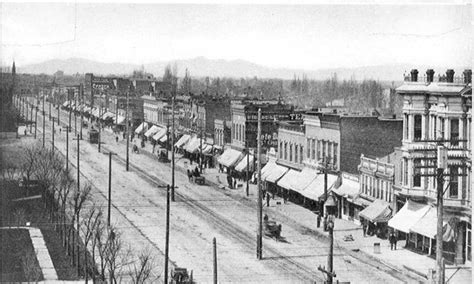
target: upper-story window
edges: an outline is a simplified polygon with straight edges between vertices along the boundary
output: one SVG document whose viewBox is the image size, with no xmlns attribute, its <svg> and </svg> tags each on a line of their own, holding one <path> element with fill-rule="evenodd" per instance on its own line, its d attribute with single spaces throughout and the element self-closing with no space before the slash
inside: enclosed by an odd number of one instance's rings
<svg viewBox="0 0 474 284">
<path fill-rule="evenodd" d="M 414 159 L 413 162 L 413 173 L 414 171 L 413 178 L 413 186 L 416 187 L 420 187 L 421 185 L 421 159 Z"/>
<path fill-rule="evenodd" d="M 451 145 L 456 146 L 460 143 L 458 142 L 459 136 L 459 119 L 451 119 L 450 122 L 450 133 Z"/>
<path fill-rule="evenodd" d="M 444 118 L 440 118 L 440 123 L 439 127 L 440 131 L 440 137 L 437 138 L 444 139 L 445 135 L 445 122 Z"/>
<path fill-rule="evenodd" d="M 284 147 L 284 158 L 286 161 L 288 157 L 287 154 L 288 153 L 287 150 L 288 150 L 287 147 L 287 142 L 285 142 Z"/>
<path fill-rule="evenodd" d="M 311 155 L 311 159 L 315 160 L 313 159 L 315 159 L 315 155 L 316 141 L 315 139 L 312 139 Z"/>
<path fill-rule="evenodd" d="M 458 196 L 458 171 L 459 167 L 455 166 L 451 166 L 453 167 L 450 167 L 449 190 L 449 197 L 452 198 L 457 198 Z"/>
<path fill-rule="evenodd" d="M 297 163 L 298 163 L 298 153 L 299 155 L 298 149 L 298 145 L 295 144 L 295 157 L 294 162 Z"/>
<path fill-rule="evenodd" d="M 294 145 L 290 144 L 289 149 L 289 161 L 291 162 L 292 161 L 293 153 L 293 146 Z"/>
<path fill-rule="evenodd" d="M 283 156 L 283 143 L 284 142 L 280 141 L 279 146 L 279 154 L 280 160 Z"/>
<path fill-rule="evenodd" d="M 408 114 L 405 114 L 404 116 L 405 120 L 404 118 L 405 128 L 405 135 L 404 139 L 408 139 L 409 127 L 408 116 L 409 118 Z"/>
<path fill-rule="evenodd" d="M 420 115 L 415 115 L 414 118 L 414 140 L 421 140 L 422 136 L 422 116 Z"/>
<path fill-rule="evenodd" d="M 308 137 L 307 140 L 307 158 L 310 159 L 310 153 L 311 145 L 311 141 Z"/>
<path fill-rule="evenodd" d="M 299 160 L 300 158 L 299 163 L 303 163 L 303 154 L 304 152 L 303 145 L 300 145 L 300 151 Z"/>
</svg>

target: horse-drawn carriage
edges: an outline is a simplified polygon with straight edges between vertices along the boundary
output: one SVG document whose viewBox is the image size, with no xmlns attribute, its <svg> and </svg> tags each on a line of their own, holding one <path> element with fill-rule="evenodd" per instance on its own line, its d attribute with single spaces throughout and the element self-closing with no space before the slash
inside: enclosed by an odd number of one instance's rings
<svg viewBox="0 0 474 284">
<path fill-rule="evenodd" d="M 275 240 L 279 240 L 281 235 L 282 228 L 281 224 L 278 224 L 274 221 L 269 220 L 268 216 L 266 214 L 264 217 L 264 232 L 265 236 L 272 237 L 270 238 L 275 238 Z"/>
<path fill-rule="evenodd" d="M 192 270 L 190 274 L 189 275 L 186 268 L 182 268 L 176 267 L 175 269 L 171 271 L 171 279 L 170 283 L 183 284 L 192 284 L 193 282 L 193 275 Z"/>
</svg>

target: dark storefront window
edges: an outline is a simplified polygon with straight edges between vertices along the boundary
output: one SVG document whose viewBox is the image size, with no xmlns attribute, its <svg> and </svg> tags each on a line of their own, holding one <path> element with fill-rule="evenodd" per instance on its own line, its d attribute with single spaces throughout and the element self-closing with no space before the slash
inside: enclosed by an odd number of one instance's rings
<svg viewBox="0 0 474 284">
<path fill-rule="evenodd" d="M 457 146 L 459 142 L 457 141 L 459 138 L 459 120 L 457 119 L 451 119 L 450 122 L 451 129 L 450 138 L 452 140 L 450 145 Z"/>
<path fill-rule="evenodd" d="M 421 159 L 414 159 L 413 162 L 413 169 L 414 173 L 413 178 L 413 186 L 416 187 L 420 187 L 421 185 L 421 168 L 420 170 L 421 163 Z"/>
<path fill-rule="evenodd" d="M 449 192 L 450 192 L 449 196 L 452 198 L 457 198 L 458 196 L 458 175 L 457 177 L 458 171 L 458 167 L 450 167 L 450 183 L 449 188 L 450 188 Z"/>
</svg>

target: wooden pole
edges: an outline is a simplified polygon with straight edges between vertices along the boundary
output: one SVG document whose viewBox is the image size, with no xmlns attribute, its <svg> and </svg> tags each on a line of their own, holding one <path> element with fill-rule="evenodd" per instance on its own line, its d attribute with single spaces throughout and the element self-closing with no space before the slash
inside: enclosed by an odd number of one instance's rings
<svg viewBox="0 0 474 284">
<path fill-rule="evenodd" d="M 258 112 L 258 116 L 257 139 L 257 158 L 256 156 L 257 162 L 257 170 L 258 176 L 257 180 L 258 196 L 258 221 L 257 244 L 257 259 L 262 260 L 262 243 L 263 245 L 262 234 L 263 229 L 262 226 L 262 201 L 261 178 L 261 163 L 260 159 L 261 149 L 261 110 L 259 107 Z"/>
<path fill-rule="evenodd" d="M 108 189 L 108 210 L 107 223 L 108 227 L 110 227 L 111 209 L 111 188 L 112 166 L 112 152 L 109 152 L 109 166 Z"/>
<path fill-rule="evenodd" d="M 171 136 L 171 147 L 172 151 L 171 155 L 172 163 L 172 174 L 171 193 L 171 201 L 175 202 L 175 191 L 174 193 L 175 187 L 175 153 L 174 144 L 175 124 L 175 117 L 174 115 L 175 99 L 173 95 L 172 100 L 172 122 L 171 127 L 172 125 Z M 170 137 L 167 138 L 170 139 Z"/>
<path fill-rule="evenodd" d="M 42 108 L 43 114 L 43 127 L 42 125 L 43 129 L 43 149 L 45 146 L 45 108 L 44 110 L 45 104 L 45 97 L 43 92 L 43 104 Z"/>
<path fill-rule="evenodd" d="M 444 179 L 443 175 L 444 169 L 442 168 L 437 168 L 437 224 L 436 247 L 436 257 L 437 273 L 436 271 L 437 279 L 437 283 L 441 284 L 445 283 L 445 277 L 443 261 L 443 189 Z"/>
<path fill-rule="evenodd" d="M 83 108 L 82 108 L 80 112 L 81 112 L 80 117 L 80 138 L 82 141 L 83 137 Z M 80 93 L 79 93 L 81 97 L 80 98 L 80 105 L 83 107 L 83 96 L 84 92 L 83 88 L 83 84 L 81 82 L 80 87 Z"/>
<path fill-rule="evenodd" d="M 165 241 L 165 253 L 164 274 L 164 283 L 168 283 L 168 269 L 169 249 L 169 226 L 170 206 L 170 187 L 171 186 L 167 185 L 166 204 L 166 220 Z"/>
<path fill-rule="evenodd" d="M 129 171 L 129 121 L 128 117 L 129 107 L 129 92 L 127 92 L 126 111 L 126 119 L 125 117 L 126 125 L 126 131 L 125 129 L 126 135 L 126 171 Z"/>
<path fill-rule="evenodd" d="M 217 272 L 217 250 L 216 243 L 216 239 L 214 236 L 213 241 L 213 281 L 214 279 L 213 283 L 216 284 L 218 283 Z"/>
</svg>

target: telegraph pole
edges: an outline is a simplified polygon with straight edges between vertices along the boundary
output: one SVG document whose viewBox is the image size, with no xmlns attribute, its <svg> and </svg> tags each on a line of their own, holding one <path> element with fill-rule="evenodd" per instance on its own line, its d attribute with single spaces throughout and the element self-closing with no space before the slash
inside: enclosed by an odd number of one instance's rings
<svg viewBox="0 0 474 284">
<path fill-rule="evenodd" d="M 248 198 L 249 194 L 249 157 L 250 151 L 248 147 L 246 149 L 247 155 L 246 159 L 247 158 L 246 175 L 246 195 Z M 246 142 L 245 142 L 246 144 L 248 143 Z"/>
<path fill-rule="evenodd" d="M 200 154 L 199 163 L 200 173 L 202 173 L 202 161 L 203 157 L 202 150 L 202 137 L 203 133 L 202 128 L 202 120 L 200 120 Z"/>
<path fill-rule="evenodd" d="M 257 170 L 258 176 L 257 180 L 258 196 L 258 221 L 257 244 L 257 259 L 260 260 L 262 259 L 262 244 L 263 246 L 262 233 L 263 230 L 262 225 L 262 201 L 261 178 L 261 163 L 260 159 L 261 147 L 261 110 L 259 107 L 258 112 L 258 117 L 257 140 Z"/>
<path fill-rule="evenodd" d="M 101 150 L 101 123 L 100 119 L 102 110 L 102 102 L 100 102 L 99 111 L 99 117 L 97 122 L 98 122 L 99 133 L 98 138 L 98 152 L 102 151 Z"/>
<path fill-rule="evenodd" d="M 33 112 L 34 106 L 32 102 L 30 105 L 31 106 L 30 117 L 30 133 L 32 133 L 32 126 L 33 122 L 32 124 L 33 118 Z"/>
<path fill-rule="evenodd" d="M 52 152 L 54 152 L 55 141 L 54 137 L 55 139 L 55 129 L 54 125 L 55 119 L 53 116 L 52 121 Z"/>
<path fill-rule="evenodd" d="M 66 172 L 68 172 L 69 158 L 69 139 L 70 123 L 70 119 L 69 122 L 69 126 L 66 127 Z"/>
<path fill-rule="evenodd" d="M 78 109 L 77 107 L 78 95 L 75 94 L 75 90 L 74 92 L 75 105 L 74 108 L 75 106 L 74 116 L 75 122 L 74 120 L 75 131 L 75 135 L 77 135 L 77 109 Z"/>
<path fill-rule="evenodd" d="M 110 227 L 111 211 L 111 191 L 112 173 L 112 155 L 116 155 L 116 153 L 110 152 L 108 153 L 109 157 L 109 168 L 108 187 L 108 208 L 107 223 L 108 227 Z"/>
<path fill-rule="evenodd" d="M 76 139 L 73 140 L 77 140 L 77 187 L 79 190 L 80 186 L 80 137 L 78 134 Z"/>
<path fill-rule="evenodd" d="M 443 194 L 444 174 L 443 176 L 444 169 L 438 167 L 437 170 L 437 224 L 436 247 L 436 267 L 437 283 L 441 284 L 445 283 L 444 258 L 443 257 Z"/>
<path fill-rule="evenodd" d="M 43 139 L 42 143 L 43 149 L 45 146 L 45 115 L 46 117 L 44 106 L 45 108 L 45 97 L 43 92 L 43 104 L 42 106 L 43 110 L 42 108 L 43 116 L 43 126 L 42 124 L 43 130 Z"/>
<path fill-rule="evenodd" d="M 57 122 L 57 125 L 60 126 L 60 104 L 59 95 L 56 100 L 57 104 L 58 112 L 57 120 L 58 118 Z"/>
<path fill-rule="evenodd" d="M 125 117 L 126 125 L 126 131 L 125 129 L 126 135 L 126 171 L 129 171 L 129 121 L 128 117 L 129 107 L 129 92 L 127 92 L 126 112 L 126 119 Z M 116 121 L 117 123 L 117 120 Z"/>
<path fill-rule="evenodd" d="M 51 98 L 49 98 L 49 118 L 50 122 L 52 118 L 51 115 L 52 112 L 51 107 L 52 107 L 51 104 Z M 52 90 L 51 93 L 52 95 Z"/>
<path fill-rule="evenodd" d="M 83 137 L 83 109 L 81 109 L 80 112 L 81 112 L 80 129 L 80 138 L 82 141 Z M 84 91 L 83 84 L 81 83 L 79 88 L 80 100 L 81 107 L 83 107 L 83 97 Z"/>
<path fill-rule="evenodd" d="M 175 98 L 173 95 L 172 100 L 172 132 L 170 136 L 171 136 L 171 146 L 172 154 L 171 152 L 172 166 L 172 175 L 171 194 L 171 201 L 175 202 L 175 196 L 174 192 L 175 186 L 175 159 L 174 142 L 175 124 L 174 108 L 175 102 Z M 170 138 L 169 136 L 168 139 Z"/>
<path fill-rule="evenodd" d="M 35 128 L 34 137 L 36 140 L 37 136 L 37 118 L 38 110 L 38 106 L 36 106 L 35 109 L 36 109 L 35 116 Z"/>
<path fill-rule="evenodd" d="M 217 250 L 216 239 L 214 236 L 213 241 L 213 283 L 216 284 L 218 283 L 217 272 Z"/>
<path fill-rule="evenodd" d="M 325 267 L 318 266 L 318 270 L 327 275 L 327 281 L 324 283 L 332 284 L 333 282 L 333 278 L 337 277 L 336 276 L 335 272 L 333 270 L 333 248 L 334 238 L 333 234 L 334 226 L 334 217 L 332 214 L 329 218 L 328 226 L 329 234 L 329 238 L 330 242 L 328 258 L 328 268 L 326 271 Z"/>
<path fill-rule="evenodd" d="M 164 283 L 168 283 L 168 268 L 169 248 L 169 226 L 170 206 L 170 187 L 171 186 L 167 185 L 166 204 L 166 221 L 165 242 L 165 253 L 164 274 Z"/>
</svg>

